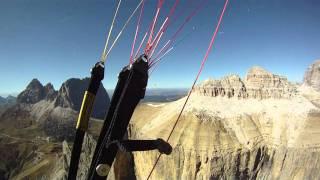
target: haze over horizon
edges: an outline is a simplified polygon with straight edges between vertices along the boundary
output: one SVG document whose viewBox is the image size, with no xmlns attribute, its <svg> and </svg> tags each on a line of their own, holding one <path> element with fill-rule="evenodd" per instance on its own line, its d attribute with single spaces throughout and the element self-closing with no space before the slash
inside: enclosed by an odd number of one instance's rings
<svg viewBox="0 0 320 180">
<path fill-rule="evenodd" d="M 51 82 L 57 90 L 67 78 L 83 78 L 89 75 L 89 69 L 98 60 L 105 42 L 106 34 L 109 28 L 117 1 L 84 0 L 74 1 L 45 1 L 35 0 L 23 1 L 13 0 L 3 2 L 0 8 L 0 22 L 4 25 L 0 27 L 0 63 L 1 67 L 0 82 L 0 96 L 20 93 L 33 78 L 37 78 L 43 83 Z M 260 66 L 275 74 L 285 75 L 290 81 L 301 82 L 306 68 L 315 60 L 320 58 L 320 33 L 320 22 L 318 18 L 320 14 L 320 2 L 313 0 L 304 1 L 294 0 L 287 0 L 281 1 L 274 0 L 259 2 L 253 0 L 235 1 L 231 0 L 222 23 L 220 31 L 207 63 L 201 76 L 200 81 L 210 77 L 219 78 L 231 73 L 239 74 L 242 78 L 249 68 L 256 65 Z M 177 40 L 179 44 L 164 60 L 150 78 L 149 88 L 189 88 L 197 72 L 215 26 L 224 1 L 215 0 L 208 3 L 187 25 Z M 103 83 L 107 89 L 113 89 L 116 83 L 119 70 L 128 62 L 136 24 L 137 16 L 135 16 L 121 37 L 110 55 L 106 65 L 106 73 Z M 174 24 L 170 26 L 161 43 L 165 43 L 192 10 L 199 1 L 181 1 L 175 14 L 183 13 Z M 122 2 L 111 40 L 112 41 L 131 12 L 140 0 Z M 140 43 L 142 37 L 155 13 L 156 1 L 147 1 L 140 32 L 137 43 Z M 162 22 L 174 2 L 173 0 L 166 0 L 158 22 Z M 161 23 L 157 23 L 158 30 Z"/>
</svg>

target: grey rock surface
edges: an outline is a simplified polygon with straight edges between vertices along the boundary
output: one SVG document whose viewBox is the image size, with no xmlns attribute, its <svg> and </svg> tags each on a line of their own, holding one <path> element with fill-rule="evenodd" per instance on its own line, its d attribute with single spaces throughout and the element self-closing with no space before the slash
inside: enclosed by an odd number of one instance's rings
<svg viewBox="0 0 320 180">
<path fill-rule="evenodd" d="M 83 97 L 84 93 L 88 86 L 90 78 L 79 79 L 75 78 L 71 78 L 64 82 L 59 90 L 60 91 L 56 91 L 51 83 L 43 86 L 38 79 L 33 79 L 26 88 L 26 89 L 19 94 L 17 98 L 17 103 L 31 104 L 35 104 L 43 100 L 49 102 L 53 102 L 55 108 L 56 107 L 69 108 L 78 111 L 80 110 Z M 109 107 L 110 99 L 103 85 L 101 84 L 95 99 L 94 108 L 92 113 L 92 117 L 98 118 L 100 119 L 104 118 L 105 114 Z"/>
<path fill-rule="evenodd" d="M 218 96 L 231 98 L 235 97 L 241 99 L 253 98 L 254 99 L 264 99 L 273 98 L 277 99 L 284 98 L 291 98 L 295 96 L 297 92 L 296 86 L 288 81 L 286 77 L 273 74 L 260 67 L 252 67 L 248 72 L 246 76 L 243 81 L 238 75 L 233 75 L 227 76 L 219 80 L 209 79 L 198 85 L 192 90 L 200 95 L 207 96 L 216 97 Z"/>
<path fill-rule="evenodd" d="M 33 79 L 28 85 L 25 90 L 20 93 L 17 98 L 17 102 L 19 103 L 34 104 L 44 99 L 46 95 L 45 96 L 45 91 L 43 86 L 38 79 Z"/>
<path fill-rule="evenodd" d="M 314 88 L 315 90 L 320 91 L 320 60 L 318 60 L 309 66 L 305 73 L 304 78 L 304 84 L 310 86 Z"/>
<path fill-rule="evenodd" d="M 54 103 L 55 106 L 59 106 L 65 108 L 70 108 L 76 110 L 74 111 L 78 111 L 80 110 L 83 97 L 84 93 L 87 88 L 89 84 L 90 80 L 89 78 L 82 79 L 78 79 L 72 78 L 63 83 L 59 91 Z M 92 114 L 93 117 L 101 119 L 104 118 L 106 112 L 110 103 L 110 99 L 103 85 L 101 84 L 97 94 L 96 97 Z"/>
</svg>

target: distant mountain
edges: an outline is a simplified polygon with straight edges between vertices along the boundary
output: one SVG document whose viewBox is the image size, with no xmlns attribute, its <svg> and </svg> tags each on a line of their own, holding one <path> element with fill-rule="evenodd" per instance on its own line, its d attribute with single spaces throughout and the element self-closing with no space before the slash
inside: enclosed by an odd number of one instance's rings
<svg viewBox="0 0 320 180">
<path fill-rule="evenodd" d="M 47 85 L 43 86 L 39 80 L 34 79 L 27 85 L 26 89 L 19 94 L 17 98 L 17 103 L 13 106 L 5 110 L 0 116 L 0 121 L 4 122 L 19 129 L 29 127 L 33 125 L 40 126 L 40 129 L 45 131 L 47 135 L 54 137 L 61 140 L 65 139 L 70 140 L 73 138 L 74 134 L 75 124 L 77 120 L 77 116 L 79 111 L 84 93 L 88 85 L 90 80 L 89 78 L 79 79 L 72 78 L 64 82 L 59 90 L 59 91 L 54 90 L 52 84 L 48 83 Z M 110 103 L 110 99 L 103 85 L 101 85 L 97 94 L 96 100 L 94 104 L 94 109 L 91 117 L 102 119 L 106 112 Z"/>
<path fill-rule="evenodd" d="M 5 112 L 5 111 L 16 103 L 16 97 L 13 96 L 9 96 L 5 98 L 0 96 L 0 117 L 2 113 Z"/>
<path fill-rule="evenodd" d="M 0 104 L 4 104 L 6 101 L 6 99 L 0 96 Z"/>
<path fill-rule="evenodd" d="M 176 88 L 159 88 L 155 89 L 147 89 L 146 94 L 142 102 L 169 102 L 177 100 L 187 95 L 188 91 L 188 89 Z"/>
<path fill-rule="evenodd" d="M 17 99 L 16 97 L 9 95 L 6 99 L 8 104 L 15 104 Z"/>
<path fill-rule="evenodd" d="M 167 95 L 165 96 L 178 95 L 183 95 L 187 93 L 188 92 L 188 88 L 149 88 L 151 89 L 147 89 L 146 94 L 148 96 L 158 96 L 156 95 L 162 96 Z"/>
<path fill-rule="evenodd" d="M 53 85 L 49 83 L 43 86 L 38 79 L 33 79 L 28 85 L 25 90 L 21 92 L 18 96 L 17 101 L 19 103 L 30 104 L 34 104 L 38 103 L 42 101 L 52 102 L 54 107 L 70 108 L 76 111 L 80 111 L 83 96 L 85 91 L 88 86 L 90 79 L 88 78 L 81 79 L 71 78 L 64 82 L 59 90 L 59 91 L 54 90 Z M 99 118 L 103 118 L 108 108 L 110 101 L 109 97 L 103 85 L 101 85 L 97 94 L 97 98 L 96 98 L 93 112 L 91 117 Z"/>
<path fill-rule="evenodd" d="M 11 105 L 15 103 L 16 103 L 16 97 L 12 96 L 9 96 L 5 98 L 0 96 L 0 106 L 3 105 Z"/>
<path fill-rule="evenodd" d="M 188 91 L 188 89 L 186 88 L 153 88 L 151 89 L 147 89 L 146 92 L 145 96 L 142 100 L 142 102 L 169 102 L 174 101 L 183 97 L 187 95 Z M 112 95 L 114 90 L 108 89 L 110 90 L 107 90 L 109 95 Z"/>
</svg>

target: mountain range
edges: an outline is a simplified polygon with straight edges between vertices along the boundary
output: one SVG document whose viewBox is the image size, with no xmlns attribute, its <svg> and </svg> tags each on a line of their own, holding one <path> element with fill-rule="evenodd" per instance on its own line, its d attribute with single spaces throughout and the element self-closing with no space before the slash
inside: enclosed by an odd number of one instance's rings
<svg viewBox="0 0 320 180">
<path fill-rule="evenodd" d="M 235 74 L 226 76 L 220 79 L 208 79 L 196 85 L 192 92 L 190 99 L 169 141 L 173 148 L 172 154 L 168 156 L 162 156 L 150 179 L 307 179 L 320 179 L 320 174 L 318 170 L 320 166 L 320 123 L 320 86 L 319 82 L 320 74 L 319 61 L 315 61 L 306 71 L 302 85 L 289 82 L 286 77 L 274 74 L 260 67 L 254 67 L 248 70 L 247 75 L 242 78 Z M 74 128 L 82 97 L 89 79 L 70 79 L 64 82 L 57 92 L 50 83 L 44 86 L 36 79 L 32 80 L 23 92 L 18 95 L 16 103 L 5 111 L 0 117 L 0 142 L 5 145 L 0 148 L 0 178 L 65 179 L 70 159 L 71 144 L 74 134 Z M 128 139 L 142 139 L 167 138 L 178 116 L 187 97 L 183 97 L 175 101 L 152 104 L 151 102 L 142 103 L 136 108 L 128 129 Z M 158 151 L 131 153 L 119 153 L 113 167 L 111 176 L 116 179 L 145 179 L 155 162 Z M 94 113 L 84 143 L 83 153 L 81 157 L 78 179 L 85 179 L 87 171 L 95 146 L 95 139 L 103 122 L 94 118 L 102 119 L 110 101 L 109 97 L 102 85 L 98 94 Z M 151 96 L 165 96 L 162 90 L 154 92 Z M 185 95 L 186 91 L 181 91 L 181 96 Z"/>
<path fill-rule="evenodd" d="M 163 155 L 156 165 L 155 163 L 159 153 L 155 151 L 128 153 L 119 152 L 111 172 L 111 179 L 145 179 L 155 164 L 155 167 L 150 179 L 319 179 L 320 157 L 320 123 L 320 95 L 317 84 L 304 81 L 302 85 L 289 82 L 286 77 L 274 74 L 260 67 L 252 67 L 244 78 L 234 75 L 230 75 L 220 79 L 209 79 L 199 83 L 193 91 L 189 101 L 168 142 L 173 146 L 173 152 L 170 156 Z M 140 104 L 136 109 L 128 129 L 128 139 L 149 139 L 160 138 L 167 139 L 187 97 L 183 97 L 179 100 L 155 105 L 149 102 Z M 86 150 L 81 157 L 80 172 L 77 179 L 85 179 L 94 147 L 95 140 L 88 135 L 86 139 Z M 320 70 L 309 68 L 304 76 L 312 82 L 320 76 L 313 75 Z M 66 152 L 60 160 L 66 164 L 70 161 L 70 147 L 65 144 Z M 313 76 L 307 75 L 311 69 Z M 68 169 L 64 169 L 65 175 Z M 314 64 L 309 67 L 316 67 Z"/>
</svg>

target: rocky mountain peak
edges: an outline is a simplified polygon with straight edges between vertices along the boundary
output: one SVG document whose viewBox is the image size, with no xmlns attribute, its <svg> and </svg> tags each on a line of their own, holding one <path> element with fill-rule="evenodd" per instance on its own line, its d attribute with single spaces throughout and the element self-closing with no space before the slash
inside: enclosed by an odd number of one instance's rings
<svg viewBox="0 0 320 180">
<path fill-rule="evenodd" d="M 20 93 L 17 98 L 17 102 L 19 103 L 23 103 L 32 104 L 36 103 L 43 99 L 45 96 L 44 88 L 43 86 L 38 79 L 33 79 L 27 86 L 25 90 Z"/>
<path fill-rule="evenodd" d="M 52 84 L 51 83 L 47 83 L 44 87 L 44 90 L 46 97 L 44 98 L 50 101 L 54 100 L 54 99 L 57 95 L 57 90 L 56 92 Z"/>
<path fill-rule="evenodd" d="M 36 78 L 32 79 L 30 83 L 27 85 L 27 89 L 44 88 L 43 87 L 43 86 L 41 82 Z"/>
<path fill-rule="evenodd" d="M 305 73 L 303 82 L 305 83 L 303 84 L 310 86 L 314 88 L 315 90 L 320 91 L 320 60 L 318 60 L 309 66 Z"/>
<path fill-rule="evenodd" d="M 273 74 L 262 68 L 257 66 L 255 66 L 249 70 L 245 78 L 246 84 L 248 87 L 255 88 L 283 88 L 285 87 L 290 86 L 288 81 L 286 77 L 274 74 Z"/>
<path fill-rule="evenodd" d="M 231 98 L 233 97 L 244 98 L 255 98 L 259 99 L 274 98 L 290 98 L 296 94 L 296 87 L 289 82 L 286 77 L 273 74 L 262 68 L 258 66 L 253 66 L 255 67 L 250 68 L 246 76 L 244 81 L 237 75 L 230 75 L 225 77 L 220 80 L 216 80 L 210 79 L 205 81 L 196 87 L 195 87 L 194 91 L 201 95 L 209 96 L 214 97 L 219 96 Z"/>
<path fill-rule="evenodd" d="M 265 69 L 259 66 L 255 66 L 251 67 L 248 71 L 247 76 L 250 75 L 265 74 L 271 75 L 269 74 L 272 74 Z"/>
<path fill-rule="evenodd" d="M 54 88 L 52 84 L 51 83 L 47 83 L 44 87 L 46 89 L 50 90 L 54 90 Z"/>
<path fill-rule="evenodd" d="M 58 92 L 58 94 L 57 98 L 55 102 L 55 106 L 59 106 L 67 108 L 78 109 L 80 109 L 83 93 L 89 80 L 88 78 L 82 79 L 71 78 L 64 82 Z"/>
<path fill-rule="evenodd" d="M 54 89 L 53 85 L 50 83 L 49 83 L 44 86 L 42 84 L 38 79 L 33 79 L 27 86 L 25 90 L 20 93 L 17 98 L 17 102 L 19 103 L 34 104 L 42 100 L 44 100 L 53 101 L 57 95 L 57 93 Z"/>
<path fill-rule="evenodd" d="M 78 111 L 80 110 L 83 97 L 84 93 L 88 86 L 90 81 L 90 78 L 86 78 L 82 79 L 71 78 L 64 82 L 58 92 L 57 96 L 55 100 L 54 105 L 66 108 L 70 108 L 75 110 Z M 98 118 L 103 118 L 109 105 L 110 101 L 109 97 L 105 89 L 102 84 L 101 84 L 96 97 L 93 112 L 92 111 L 92 116 Z"/>
</svg>

